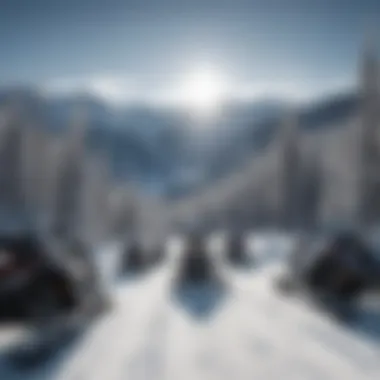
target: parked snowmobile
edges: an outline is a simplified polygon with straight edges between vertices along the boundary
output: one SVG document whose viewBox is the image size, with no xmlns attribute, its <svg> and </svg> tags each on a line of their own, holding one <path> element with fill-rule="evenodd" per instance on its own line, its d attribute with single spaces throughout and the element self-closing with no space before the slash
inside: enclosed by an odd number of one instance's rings
<svg viewBox="0 0 380 380">
<path fill-rule="evenodd" d="M 190 234 L 186 239 L 184 251 L 181 259 L 178 278 L 180 282 L 199 282 L 212 281 L 218 278 L 215 265 L 206 247 L 205 238 L 199 234 Z"/>
<path fill-rule="evenodd" d="M 361 295 L 375 287 L 379 273 L 379 264 L 372 252 L 363 239 L 356 233 L 349 231 L 335 234 L 332 236 L 313 239 L 305 239 L 299 242 L 289 258 L 286 275 L 280 279 L 278 284 L 281 291 L 295 291 L 304 290 L 309 294 L 323 301 L 325 305 L 339 304 L 350 307 Z"/>
<path fill-rule="evenodd" d="M 228 262 L 234 265 L 241 265 L 248 264 L 249 260 L 246 250 L 244 236 L 239 233 L 232 233 L 227 236 L 226 246 L 225 247 L 226 251 L 226 255 Z"/>
<path fill-rule="evenodd" d="M 123 275 L 129 273 L 140 273 L 146 270 L 149 266 L 149 262 L 145 251 L 140 243 L 137 239 L 133 239 L 128 243 L 127 243 L 122 256 L 121 269 L 121 274 Z"/>
<path fill-rule="evenodd" d="M 3 234 L 0 238 L 0 318 L 4 320 L 15 320 L 22 321 L 48 317 L 73 310 L 78 304 L 76 286 L 73 280 L 75 276 L 63 260 L 59 260 L 55 253 L 51 251 L 48 243 L 35 234 L 28 232 L 13 234 Z"/>
<path fill-rule="evenodd" d="M 165 252 L 166 254 L 165 248 L 165 244 L 161 243 L 163 244 L 159 244 L 156 246 L 152 247 L 149 253 L 150 265 L 153 267 L 159 265 L 164 261 L 165 257 Z"/>
<path fill-rule="evenodd" d="M 186 238 L 183 254 L 180 258 L 179 269 L 172 295 L 175 302 L 177 303 L 194 317 L 202 319 L 206 319 L 218 309 L 218 305 L 221 305 L 226 295 L 226 287 L 221 273 L 218 269 L 217 264 L 207 249 L 206 240 L 203 234 L 193 233 Z"/>
</svg>

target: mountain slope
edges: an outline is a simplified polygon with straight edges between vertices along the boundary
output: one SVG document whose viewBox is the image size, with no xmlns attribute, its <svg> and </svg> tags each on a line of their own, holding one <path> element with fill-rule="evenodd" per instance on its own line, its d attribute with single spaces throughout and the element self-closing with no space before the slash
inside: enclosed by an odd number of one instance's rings
<svg viewBox="0 0 380 380">
<path fill-rule="evenodd" d="M 232 102 L 225 105 L 221 113 L 211 124 L 207 130 L 194 130 L 186 114 L 172 109 L 160 109 L 142 105 L 138 105 L 114 109 L 96 97 L 86 95 L 74 94 L 61 97 L 43 97 L 36 90 L 22 87 L 0 91 L 0 103 L 10 99 L 17 99 L 25 106 L 29 117 L 39 120 L 53 133 L 62 134 L 68 126 L 73 110 L 83 107 L 87 110 L 89 122 L 88 139 L 88 148 L 100 150 L 108 157 L 113 175 L 120 180 L 136 180 L 144 190 L 163 193 L 170 197 L 181 197 L 209 184 L 216 180 L 227 176 L 264 149 L 274 137 L 277 130 L 289 105 L 286 101 L 265 99 L 253 102 Z M 350 94 L 344 94 L 310 105 L 299 110 L 301 127 L 306 131 L 315 133 L 341 125 L 356 112 L 358 104 L 357 96 Z M 199 135 L 195 141 L 191 136 L 195 134 Z"/>
</svg>

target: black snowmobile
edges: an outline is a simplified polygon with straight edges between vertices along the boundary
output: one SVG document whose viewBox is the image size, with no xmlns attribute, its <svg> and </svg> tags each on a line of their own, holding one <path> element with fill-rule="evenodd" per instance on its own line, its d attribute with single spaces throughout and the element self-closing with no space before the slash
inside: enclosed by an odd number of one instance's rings
<svg viewBox="0 0 380 380">
<path fill-rule="evenodd" d="M 30 369 L 40 365 L 69 345 L 75 342 L 85 331 L 91 321 L 109 308 L 110 304 L 107 296 L 102 290 L 91 249 L 80 240 L 58 237 L 50 233 L 43 234 L 28 230 L 9 233 L 3 233 L 0 237 L 0 319 L 2 323 L 20 324 L 20 327 L 28 328 L 28 333 L 25 339 L 10 346 L 4 357 L 12 366 L 25 369 Z"/>
<path fill-rule="evenodd" d="M 89 260 L 85 260 L 77 251 L 77 248 L 65 242 L 55 241 L 51 236 L 43 238 L 34 233 L 26 232 L 10 235 L 4 234 L 0 238 L 0 317 L 4 320 L 15 320 L 22 321 L 48 318 L 59 315 L 70 313 L 82 306 L 85 296 L 84 288 L 88 288 L 87 294 L 93 294 L 97 285 L 95 281 L 91 280 L 91 271 Z"/>
<path fill-rule="evenodd" d="M 203 282 L 212 281 L 217 278 L 215 265 L 207 250 L 204 237 L 197 234 L 192 234 L 187 237 L 185 244 L 185 248 L 181 259 L 178 278 L 180 282 Z"/>
<path fill-rule="evenodd" d="M 331 311 L 335 311 L 342 316 L 348 316 L 353 311 L 352 306 L 363 294 L 377 286 L 379 272 L 379 264 L 370 248 L 359 235 L 351 231 L 345 231 L 327 237 L 307 239 L 302 239 L 296 246 L 289 259 L 285 276 L 279 279 L 278 286 L 282 292 L 304 292 L 321 305 L 328 307 Z"/>
<path fill-rule="evenodd" d="M 150 264 L 152 268 L 153 267 L 160 265 L 165 259 L 165 244 L 161 243 L 163 244 L 159 244 L 156 246 L 152 247 L 149 253 Z"/>
<path fill-rule="evenodd" d="M 187 235 L 186 244 L 182 256 L 180 259 L 180 265 L 178 274 L 172 294 L 176 303 L 180 305 L 194 317 L 202 319 L 207 319 L 216 311 L 223 300 L 226 293 L 226 288 L 220 272 L 218 270 L 216 263 L 207 249 L 206 240 L 203 234 L 195 234 Z"/>
<path fill-rule="evenodd" d="M 226 257 L 229 263 L 234 264 L 232 265 L 239 266 L 244 265 L 249 263 L 248 255 L 246 250 L 244 237 L 242 234 L 236 233 L 231 233 L 227 238 L 226 245 L 225 250 L 226 248 Z"/>
<path fill-rule="evenodd" d="M 149 261 L 145 251 L 140 243 L 137 239 L 131 239 L 133 240 L 126 244 L 124 251 L 122 255 L 122 260 L 120 269 L 121 271 L 121 276 L 129 273 L 141 273 L 148 269 L 149 265 Z"/>
</svg>

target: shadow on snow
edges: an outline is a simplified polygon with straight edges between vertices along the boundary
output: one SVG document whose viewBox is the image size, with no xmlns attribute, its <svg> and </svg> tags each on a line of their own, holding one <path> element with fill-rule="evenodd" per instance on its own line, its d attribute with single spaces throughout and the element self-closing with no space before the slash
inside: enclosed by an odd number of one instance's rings
<svg viewBox="0 0 380 380">
<path fill-rule="evenodd" d="M 207 282 L 191 283 L 191 282 L 179 284 L 175 286 L 172 292 L 172 298 L 175 304 L 182 308 L 193 317 L 202 320 L 207 320 L 212 317 L 221 305 L 225 298 L 227 292 L 224 286 L 218 283 L 210 281 L 211 282 Z"/>
<path fill-rule="evenodd" d="M 78 327 L 52 332 L 44 332 L 41 334 L 34 334 L 26 339 L 16 343 L 0 352 L 0 371 L 2 374 L 1 378 L 5 380 L 46 380 L 54 378 L 57 373 L 75 346 L 83 337 L 87 329 L 84 327 Z"/>
</svg>

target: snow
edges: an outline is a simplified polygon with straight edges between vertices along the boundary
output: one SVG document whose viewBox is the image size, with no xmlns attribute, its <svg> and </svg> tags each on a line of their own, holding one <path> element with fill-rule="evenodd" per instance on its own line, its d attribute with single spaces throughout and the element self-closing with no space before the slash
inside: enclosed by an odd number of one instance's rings
<svg viewBox="0 0 380 380">
<path fill-rule="evenodd" d="M 132 280 L 120 282 L 114 280 L 113 272 L 117 269 L 117 247 L 107 247 L 99 251 L 99 263 L 104 281 L 114 298 L 114 309 L 90 326 L 82 335 L 55 358 L 49 358 L 48 362 L 25 372 L 7 363 L 5 337 L 10 334 L 8 330 L 0 332 L 0 345 L 3 349 L 0 359 L 0 380 L 36 380 L 151 380 L 193 380 L 240 379 L 291 380 L 348 379 L 380 379 L 380 313 L 378 309 L 363 311 L 362 320 L 357 326 L 345 327 L 297 299 L 286 299 L 276 293 L 271 282 L 281 268 L 280 252 L 289 248 L 289 240 L 265 236 L 258 239 L 250 239 L 249 248 L 258 256 L 257 267 L 251 270 L 231 270 L 219 259 L 220 272 L 225 284 L 224 288 L 190 288 L 181 293 L 175 293 L 173 280 L 178 263 L 176 255 L 170 255 L 167 263 L 148 275 Z"/>
</svg>

